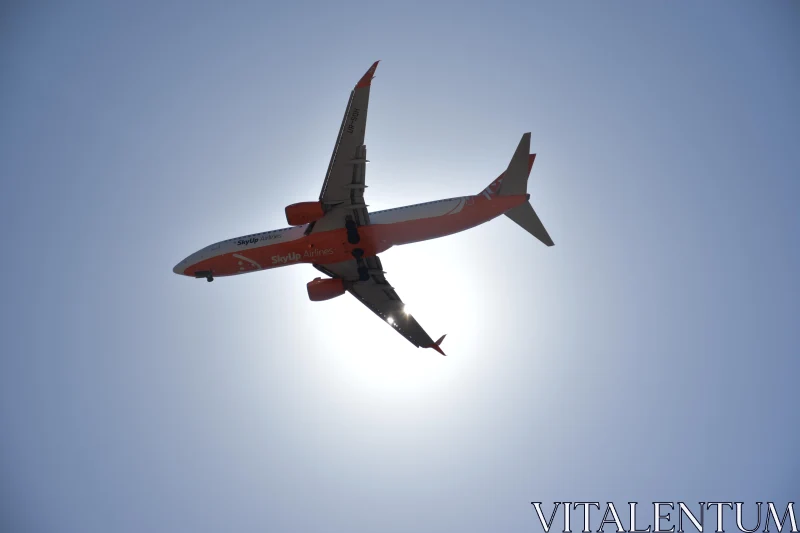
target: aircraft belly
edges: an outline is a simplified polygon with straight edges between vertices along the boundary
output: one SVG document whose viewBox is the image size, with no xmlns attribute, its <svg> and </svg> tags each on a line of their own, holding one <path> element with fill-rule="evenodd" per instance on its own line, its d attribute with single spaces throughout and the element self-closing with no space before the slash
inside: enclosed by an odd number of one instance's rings
<svg viewBox="0 0 800 533">
<path fill-rule="evenodd" d="M 256 248 L 249 252 L 243 252 L 239 255 L 251 256 L 261 265 L 261 269 L 268 269 L 281 267 L 299 263 L 316 263 L 339 262 L 352 257 L 347 247 L 346 231 L 342 230 L 335 230 L 306 237 L 292 242 L 282 243 Z"/>
<path fill-rule="evenodd" d="M 281 267 L 299 263 L 329 264 L 350 260 L 354 249 L 361 249 L 366 257 L 378 255 L 393 246 L 433 239 L 457 233 L 488 221 L 525 201 L 528 197 L 520 195 L 487 199 L 480 196 L 466 199 L 455 208 L 442 203 L 450 210 L 445 214 L 430 216 L 432 212 L 428 205 L 419 218 L 406 218 L 393 222 L 389 218 L 374 217 L 377 223 L 359 227 L 360 242 L 354 245 L 349 243 L 345 229 L 330 230 L 259 246 L 260 242 L 249 243 L 244 239 L 222 246 L 215 256 L 203 259 L 185 270 L 189 273 L 200 271 L 211 271 L 214 276 L 229 276 Z"/>
<path fill-rule="evenodd" d="M 262 246 L 243 246 L 200 262 L 189 269 L 194 271 L 209 270 L 216 276 L 228 276 L 281 267 L 301 263 L 316 263 L 321 264 L 341 262 L 352 258 L 352 249 L 361 248 L 367 256 L 374 255 L 380 252 L 375 245 L 369 233 L 369 225 L 360 229 L 361 241 L 356 246 L 348 243 L 346 230 L 340 229 L 313 234 L 299 239 Z"/>
<path fill-rule="evenodd" d="M 380 233 L 387 235 L 386 240 L 395 245 L 409 244 L 442 237 L 463 231 L 482 223 L 490 219 L 467 221 L 456 215 L 451 215 L 427 219 L 423 219 L 401 222 L 385 226 Z"/>
</svg>

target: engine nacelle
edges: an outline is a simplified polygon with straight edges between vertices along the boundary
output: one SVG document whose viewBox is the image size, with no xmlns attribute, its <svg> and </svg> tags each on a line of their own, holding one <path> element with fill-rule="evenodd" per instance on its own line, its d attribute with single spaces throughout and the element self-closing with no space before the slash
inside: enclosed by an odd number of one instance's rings
<svg viewBox="0 0 800 533">
<path fill-rule="evenodd" d="M 287 221 L 290 225 L 299 226 L 313 222 L 321 218 L 324 214 L 322 206 L 320 202 L 303 202 L 286 206 L 285 211 Z"/>
<path fill-rule="evenodd" d="M 308 294 L 311 301 L 322 301 L 331 299 L 342 295 L 345 291 L 344 283 L 342 279 L 332 278 L 334 279 L 323 279 L 318 277 L 308 283 L 307 288 Z"/>
</svg>

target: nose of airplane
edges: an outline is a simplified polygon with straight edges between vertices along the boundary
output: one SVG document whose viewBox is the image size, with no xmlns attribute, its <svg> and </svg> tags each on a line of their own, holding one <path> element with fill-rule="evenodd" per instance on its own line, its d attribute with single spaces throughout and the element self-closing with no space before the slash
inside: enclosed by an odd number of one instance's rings
<svg viewBox="0 0 800 533">
<path fill-rule="evenodd" d="M 186 267 L 188 266 L 186 260 L 184 260 L 177 264 L 173 269 L 174 274 L 184 275 Z"/>
</svg>

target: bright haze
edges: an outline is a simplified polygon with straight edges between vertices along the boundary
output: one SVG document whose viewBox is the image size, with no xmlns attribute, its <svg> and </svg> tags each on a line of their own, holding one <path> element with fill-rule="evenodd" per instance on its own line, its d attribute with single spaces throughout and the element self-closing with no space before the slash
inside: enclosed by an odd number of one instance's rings
<svg viewBox="0 0 800 533">
<path fill-rule="evenodd" d="M 800 12 L 796 3 L 627 3 L 570 5 L 331 2 L 299 6 L 292 2 L 216 7 L 132 3 L 126 8 L 74 2 L 48 6 L 13 1 L 0 9 L 0 226 L 3 230 L 0 368 L 0 531 L 82 533 L 320 531 L 462 532 L 541 531 L 531 501 L 611 501 L 785 501 L 798 498 L 799 213 L 800 185 Z M 531 201 L 557 245 L 548 249 L 505 217 L 448 238 L 391 249 L 381 256 L 388 279 L 432 337 L 447 333 L 444 356 L 414 347 L 348 294 L 320 304 L 308 301 L 305 284 L 320 274 L 308 264 L 208 282 L 174 275 L 171 267 L 193 251 L 222 239 L 286 226 L 284 206 L 317 199 L 350 90 L 374 60 L 382 60 L 372 84 L 367 131 L 367 202 L 373 210 L 477 193 L 504 170 L 522 133 L 532 131 Z"/>
</svg>

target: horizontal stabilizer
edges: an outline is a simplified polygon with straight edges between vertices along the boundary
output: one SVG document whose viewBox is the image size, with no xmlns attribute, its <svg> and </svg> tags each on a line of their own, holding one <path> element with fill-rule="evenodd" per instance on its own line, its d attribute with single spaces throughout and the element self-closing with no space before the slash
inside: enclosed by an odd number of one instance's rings
<svg viewBox="0 0 800 533">
<path fill-rule="evenodd" d="M 510 210 L 505 213 L 509 218 L 532 235 L 548 246 L 555 245 L 530 203 L 527 202 Z"/>
</svg>

